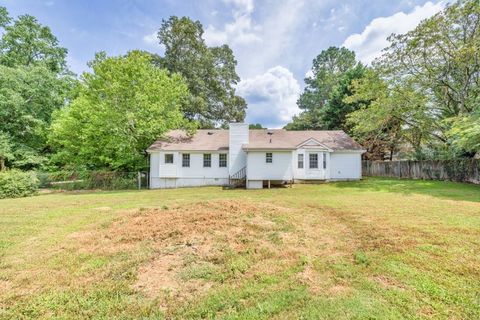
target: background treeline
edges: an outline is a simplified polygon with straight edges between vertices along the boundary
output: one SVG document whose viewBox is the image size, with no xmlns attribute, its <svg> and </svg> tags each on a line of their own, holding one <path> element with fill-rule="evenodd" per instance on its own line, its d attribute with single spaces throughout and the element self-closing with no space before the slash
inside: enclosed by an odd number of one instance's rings
<svg viewBox="0 0 480 320">
<path fill-rule="evenodd" d="M 480 4 L 477 0 L 460 0 L 429 19 L 423 21 L 413 30 L 405 34 L 389 36 L 390 47 L 384 49 L 382 56 L 375 60 L 371 67 L 367 67 L 356 61 L 354 53 L 344 48 L 328 48 L 314 59 L 311 74 L 305 80 L 307 86 L 297 103 L 303 112 L 285 127 L 292 129 L 341 129 L 354 136 L 367 150 L 366 159 L 392 159 L 394 155 L 404 159 L 442 159 L 471 158 L 480 153 Z"/>
<path fill-rule="evenodd" d="M 169 130 L 183 128 L 192 131 L 199 127 L 204 128 L 223 126 L 232 121 L 244 121 L 246 106 L 244 99 L 236 95 L 235 86 L 239 80 L 235 68 L 237 63 L 231 49 L 226 45 L 218 47 L 208 47 L 204 42 L 202 24 L 187 18 L 172 17 L 162 22 L 158 34 L 158 40 L 166 49 L 163 56 L 135 50 L 123 56 L 110 57 L 104 52 L 98 53 L 89 64 L 91 71 L 84 73 L 78 77 L 68 70 L 66 62 L 67 50 L 61 47 L 49 28 L 40 24 L 34 16 L 26 15 L 13 19 L 4 7 L 0 7 L 0 123 L 0 171 L 9 168 L 50 170 L 67 169 L 136 171 L 146 167 L 145 149 L 156 139 Z"/>
</svg>

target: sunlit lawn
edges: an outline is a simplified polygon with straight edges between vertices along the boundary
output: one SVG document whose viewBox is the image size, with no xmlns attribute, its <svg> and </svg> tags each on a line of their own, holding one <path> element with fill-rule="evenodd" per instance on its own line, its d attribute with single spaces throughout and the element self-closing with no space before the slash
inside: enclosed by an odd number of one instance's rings
<svg viewBox="0 0 480 320">
<path fill-rule="evenodd" d="M 362 181 L 313 185 L 296 185 L 292 188 L 253 190 L 224 190 L 216 188 L 110 192 L 57 193 L 19 199 L 0 200 L 0 318 L 225 318 L 256 319 L 260 318 L 387 319 L 414 318 L 480 319 L 480 186 L 455 183 L 385 179 L 367 179 Z"/>
</svg>

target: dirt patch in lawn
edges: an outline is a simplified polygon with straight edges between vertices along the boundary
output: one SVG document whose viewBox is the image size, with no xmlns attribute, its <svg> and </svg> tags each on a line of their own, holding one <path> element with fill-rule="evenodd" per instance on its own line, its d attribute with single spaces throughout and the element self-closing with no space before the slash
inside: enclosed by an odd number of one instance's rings
<svg viewBox="0 0 480 320">
<path fill-rule="evenodd" d="M 152 298 L 159 298 L 167 304 L 169 300 L 181 301 L 206 290 L 216 284 L 245 273 L 259 261 L 270 256 L 275 247 L 272 242 L 286 231 L 282 221 L 276 217 L 293 211 L 279 206 L 228 200 L 218 200 L 160 208 L 143 208 L 127 212 L 109 227 L 92 237 L 77 237 L 83 240 L 82 248 L 90 252 L 99 250 L 110 253 L 117 251 L 132 251 L 141 246 L 151 248 L 151 258 L 138 268 L 137 281 L 133 284 L 133 288 Z"/>
</svg>

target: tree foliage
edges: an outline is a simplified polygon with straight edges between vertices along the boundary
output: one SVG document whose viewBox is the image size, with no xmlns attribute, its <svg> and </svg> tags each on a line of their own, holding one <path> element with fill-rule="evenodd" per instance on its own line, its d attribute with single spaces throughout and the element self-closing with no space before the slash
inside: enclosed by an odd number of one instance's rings
<svg viewBox="0 0 480 320">
<path fill-rule="evenodd" d="M 255 123 L 257 124 L 249 124 L 249 129 L 266 129 L 259 123 Z"/>
<path fill-rule="evenodd" d="M 364 134 L 368 130 L 372 134 L 389 128 L 397 133 L 399 129 L 386 125 L 389 119 L 395 120 L 400 127 L 401 133 L 397 145 L 409 144 L 413 149 L 412 157 L 424 157 L 427 153 L 436 157 L 450 153 L 450 156 L 473 155 L 480 150 L 475 142 L 478 137 L 474 130 L 479 108 L 480 72 L 480 4 L 474 0 L 462 0 L 448 6 L 445 10 L 422 22 L 414 30 L 402 35 L 393 35 L 389 38 L 391 45 L 375 63 L 375 70 L 378 75 L 378 80 L 356 81 L 353 97 L 349 101 L 363 100 L 368 93 L 377 93 L 371 104 L 350 115 L 350 122 L 357 134 Z M 469 125 L 474 125 L 467 131 Z M 382 87 L 377 86 L 381 81 Z"/>
<path fill-rule="evenodd" d="M 314 60 L 310 75 L 305 80 L 306 86 L 304 91 L 298 99 L 297 104 L 304 111 L 298 116 L 294 117 L 292 122 L 285 127 L 291 130 L 320 129 L 339 129 L 349 131 L 344 118 L 347 114 L 358 108 L 357 103 L 348 103 L 344 102 L 344 98 L 350 94 L 350 85 L 353 80 L 362 77 L 365 71 L 365 66 L 357 62 L 355 57 L 355 53 L 345 48 L 331 47 L 321 52 Z"/>
<path fill-rule="evenodd" d="M 48 150 L 46 143 L 46 136 L 51 120 L 52 112 L 62 107 L 68 99 L 72 88 L 74 84 L 74 80 L 65 68 L 66 49 L 59 46 L 57 40 L 48 27 L 40 25 L 34 17 L 26 15 L 14 20 L 9 17 L 6 9 L 0 7 L 0 28 L 3 28 L 3 34 L 0 40 L 0 136 L 4 137 L 3 141 L 8 141 L 8 156 L 0 156 L 1 162 L 11 166 L 27 169 L 33 168 L 45 163 Z"/>
<path fill-rule="evenodd" d="M 108 57 L 103 53 L 97 54 L 95 60 L 90 63 L 93 73 L 84 73 L 78 96 L 67 108 L 56 113 L 50 138 L 57 152 L 55 159 L 58 163 L 73 164 L 90 169 L 106 169 L 137 170 L 145 167 L 145 150 L 156 139 L 169 130 L 182 127 L 192 129 L 191 125 L 183 118 L 180 108 L 182 101 L 188 97 L 188 89 L 180 75 L 169 73 L 153 66 L 150 55 L 137 51 L 132 51 L 125 56 L 115 57 Z"/>
<path fill-rule="evenodd" d="M 226 45 L 218 47 L 208 47 L 203 38 L 203 27 L 199 21 L 194 21 L 186 17 L 181 18 L 173 16 L 163 21 L 158 33 L 159 42 L 165 47 L 165 56 L 154 59 L 160 67 L 168 69 L 171 73 L 178 73 L 182 75 L 188 86 L 190 94 L 188 99 L 182 105 L 182 110 L 188 119 L 199 121 L 202 127 L 210 127 L 218 125 L 224 125 L 230 122 L 238 122 L 244 120 L 246 108 L 246 101 L 235 94 L 235 86 L 240 79 L 235 70 L 237 62 L 234 57 L 232 50 Z"/>
<path fill-rule="evenodd" d="M 67 49 L 60 47 L 58 41 L 49 28 L 38 23 L 36 18 L 29 15 L 23 15 L 14 20 L 13 24 L 8 24 L 9 19 L 4 19 L 0 18 L 0 27 L 2 19 L 8 23 L 4 25 L 4 33 L 0 45 L 0 64 L 6 66 L 12 67 L 19 66 L 29 66 L 39 64 L 46 67 L 55 73 L 59 73 L 65 69 Z"/>
<path fill-rule="evenodd" d="M 335 85 L 337 85 L 344 73 L 356 65 L 355 53 L 345 48 L 329 47 L 328 49 L 321 52 L 313 61 L 313 65 L 311 71 L 311 75 L 305 78 L 305 82 L 306 86 L 303 93 L 300 97 L 297 103 L 300 109 L 310 111 L 317 110 L 323 107 L 329 99 Z"/>
</svg>

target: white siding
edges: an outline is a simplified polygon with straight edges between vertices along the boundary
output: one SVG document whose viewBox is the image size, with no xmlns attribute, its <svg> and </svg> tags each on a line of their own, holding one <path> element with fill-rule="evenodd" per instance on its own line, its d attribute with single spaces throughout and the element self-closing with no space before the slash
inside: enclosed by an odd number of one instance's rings
<svg viewBox="0 0 480 320">
<path fill-rule="evenodd" d="M 328 180 L 330 171 L 329 169 L 330 163 L 330 153 L 326 150 L 322 149 L 308 148 L 303 148 L 295 150 L 293 158 L 294 178 L 296 180 Z M 309 153 L 318 153 L 318 169 L 309 169 Z M 303 169 L 298 168 L 298 154 L 304 154 L 304 164 Z M 323 160 L 324 154 L 326 157 L 326 162 L 327 168 L 323 170 Z"/>
<path fill-rule="evenodd" d="M 160 188 L 158 180 L 159 174 L 159 152 L 154 152 L 150 154 L 150 184 L 149 182 L 150 188 Z"/>
<path fill-rule="evenodd" d="M 179 161 L 179 153 L 177 152 L 159 152 L 159 177 L 177 177 L 178 171 L 178 167 L 177 165 Z M 165 155 L 168 154 L 173 154 L 173 159 L 174 159 L 173 163 L 165 163 Z"/>
<path fill-rule="evenodd" d="M 308 159 L 307 161 L 306 156 L 305 149 L 298 149 L 293 152 L 292 160 L 292 164 L 294 179 L 304 179 L 305 177 L 305 171 L 308 164 Z M 298 154 L 303 154 L 304 158 L 303 164 L 303 168 L 298 168 Z"/>
<path fill-rule="evenodd" d="M 228 170 L 228 164 L 229 160 L 227 155 L 227 167 L 219 168 L 219 153 L 211 152 L 204 152 L 211 154 L 211 167 L 203 167 L 203 153 L 190 153 L 190 167 L 182 167 L 181 158 L 178 164 L 179 172 L 178 177 L 182 178 L 193 179 L 215 179 L 224 178 L 228 179 L 229 175 Z"/>
<path fill-rule="evenodd" d="M 249 189 L 262 189 L 263 187 L 263 180 L 250 180 L 248 181 L 247 182 L 247 186 L 245 186 Z"/>
<path fill-rule="evenodd" d="M 361 179 L 361 153 L 350 153 L 332 152 L 330 158 L 330 178 L 333 180 L 342 180 L 357 179 Z"/>
<path fill-rule="evenodd" d="M 218 185 L 224 185 L 228 184 L 228 166 L 229 160 L 227 154 L 227 167 L 219 167 L 219 154 L 224 152 L 204 152 L 211 154 L 211 167 L 203 167 L 203 152 L 184 152 L 190 154 L 190 167 L 182 167 L 182 153 L 178 152 L 164 152 L 151 153 L 151 173 L 150 184 L 151 188 L 171 188 L 193 186 Z M 165 163 L 165 153 L 174 154 L 174 164 L 169 164 Z"/>
<path fill-rule="evenodd" d="M 292 163 L 292 151 L 250 151 L 249 150 L 247 160 L 247 180 L 290 180 L 293 178 Z M 271 152 L 273 157 L 272 163 L 266 163 L 266 152 Z"/>
<path fill-rule="evenodd" d="M 245 123 L 231 123 L 229 127 L 229 159 L 230 157 L 229 166 L 229 173 L 232 175 L 239 171 L 241 169 L 246 166 L 246 152 L 242 148 L 242 144 L 248 144 L 249 140 L 249 125 Z"/>
</svg>

